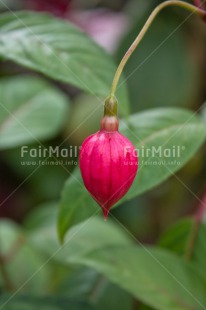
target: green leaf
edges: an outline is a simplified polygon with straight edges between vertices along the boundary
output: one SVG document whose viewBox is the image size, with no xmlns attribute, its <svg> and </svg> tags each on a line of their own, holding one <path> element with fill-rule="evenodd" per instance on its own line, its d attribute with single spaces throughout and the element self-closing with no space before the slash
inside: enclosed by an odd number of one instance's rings
<svg viewBox="0 0 206 310">
<path fill-rule="evenodd" d="M 83 221 L 87 218 L 93 215 L 97 214 L 98 210 L 100 212 L 99 207 L 84 187 L 80 173 L 77 168 L 75 171 L 69 178 L 65 184 L 61 197 L 61 201 L 58 216 L 58 230 L 59 238 L 62 242 L 68 229 L 72 226 Z"/>
<path fill-rule="evenodd" d="M 189 238 L 192 227 L 193 222 L 192 219 L 188 218 L 187 219 L 181 220 L 174 224 L 164 232 L 160 239 L 158 243 L 158 245 L 175 253 L 182 257 L 185 255 L 186 248 L 188 239 Z"/>
<path fill-rule="evenodd" d="M 193 227 L 194 223 L 194 219 L 190 218 L 186 218 L 178 221 L 174 224 L 164 232 L 159 241 L 158 245 L 163 248 L 171 251 L 183 258 L 185 258 L 188 245 L 189 238 L 191 238 L 191 234 Z M 202 223 L 198 230 L 198 233 L 195 242 L 194 248 L 192 253 L 191 260 L 201 272 L 206 269 L 206 261 L 205 263 L 206 251 L 205 239 L 206 237 L 206 227 L 205 223 Z M 146 307 L 142 306 L 140 310 L 151 310 Z"/>
<path fill-rule="evenodd" d="M 81 268 L 71 273 L 71 272 L 64 273 L 63 281 L 62 281 L 55 291 L 59 295 L 64 296 L 70 299 L 76 300 L 80 297 L 95 305 L 95 309 L 101 310 L 106 309 L 114 309 L 118 308 L 119 310 L 130 309 L 132 308 L 132 299 L 130 295 L 117 286 L 110 282 L 105 278 L 94 270 L 86 268 Z M 41 233 L 46 233 L 50 230 L 53 239 L 57 241 L 56 232 L 56 226 L 57 204 L 55 203 L 48 203 L 35 208 L 27 217 L 24 225 L 27 229 L 29 235 L 34 235 L 33 245 L 39 248 L 38 244 L 44 246 L 44 240 Z M 129 241 L 114 224 L 108 222 L 106 226 L 103 221 L 96 219 L 89 223 L 86 233 L 88 236 L 84 238 L 85 233 L 84 228 L 82 234 L 80 230 L 78 239 L 81 238 L 86 247 L 91 245 L 85 240 L 89 238 L 90 232 L 94 231 L 98 228 L 98 234 L 95 234 L 97 240 L 91 244 L 95 249 L 102 237 L 100 235 L 102 234 L 106 240 L 110 244 L 120 243 L 125 244 Z M 74 250 L 81 245 L 78 245 L 78 240 L 75 239 L 71 246 L 74 246 Z M 29 237 L 28 240 L 32 240 Z"/>
<path fill-rule="evenodd" d="M 15 296 L 15 297 L 11 295 L 2 295 L 0 301 L 0 308 L 2 308 L 6 310 L 36 310 L 37 308 L 40 310 L 90 310 L 95 309 L 85 301 L 74 300 L 64 297 L 49 296 L 43 297 L 37 297 L 25 295 Z"/>
<path fill-rule="evenodd" d="M 12 288 L 14 291 L 18 289 L 19 293 L 31 292 L 32 294 L 45 292 L 46 293 L 49 288 L 51 281 L 51 270 L 48 264 L 43 267 L 45 268 L 38 269 L 45 263 L 45 259 L 38 253 L 26 242 L 26 238 L 24 234 L 21 230 L 19 226 L 12 222 L 7 220 L 0 220 L 0 255 L 3 255 L 4 257 L 8 257 L 4 265 L 9 278 L 11 283 Z M 0 272 L 0 286 L 4 287 L 4 282 L 2 278 Z"/>
<path fill-rule="evenodd" d="M 3 10 L 7 10 L 9 7 L 10 9 L 13 8 L 11 9 L 18 7 L 19 3 L 18 3 L 14 0 L 4 0 L 4 2 L 0 2 L 0 9 Z"/>
<path fill-rule="evenodd" d="M 2 14 L 0 18 L 0 56 L 26 67 L 42 73 L 54 79 L 71 84 L 87 92 L 100 97 L 100 100 L 108 96 L 114 74 L 116 68 L 110 56 L 91 39 L 85 34 L 68 22 L 53 17 L 45 14 L 24 11 L 15 13 L 15 15 L 10 13 Z M 118 95 L 120 102 L 120 112 L 124 115 L 128 115 L 128 100 L 125 86 L 119 90 Z"/>
<path fill-rule="evenodd" d="M 186 252 L 189 238 L 191 238 L 191 234 L 194 224 L 194 219 L 189 218 L 181 220 L 170 227 L 163 235 L 160 239 L 159 244 L 160 246 L 173 252 L 181 256 L 184 256 Z M 191 259 L 197 266 L 201 270 L 206 270 L 206 263 L 205 259 L 206 255 L 206 246 L 205 242 L 206 234 L 206 223 L 204 222 L 200 224 L 198 229 L 191 258 Z"/>
<path fill-rule="evenodd" d="M 152 308 L 144 304 L 141 304 L 139 308 L 139 310 L 154 310 L 154 308 Z"/>
<path fill-rule="evenodd" d="M 140 168 L 136 178 L 127 196 L 122 200 L 127 200 L 145 192 L 153 187 L 158 185 L 183 167 L 193 156 L 201 145 L 205 142 L 206 134 L 205 125 L 196 113 L 184 109 L 170 108 L 160 109 L 161 108 L 143 112 L 130 117 L 129 124 L 129 128 L 124 123 L 122 130 L 123 134 L 129 138 L 134 144 L 138 151 Z M 160 152 L 156 152 L 159 148 Z M 147 150 L 149 154 L 146 154 Z"/>
<path fill-rule="evenodd" d="M 59 243 L 56 232 L 56 228 L 54 225 L 49 227 L 44 227 L 41 229 L 36 230 L 30 234 L 30 241 L 36 248 L 49 253 L 55 252 L 57 248 L 62 251 L 61 252 L 65 250 L 65 255 L 67 255 L 67 248 L 66 243 L 69 243 L 69 248 L 73 251 L 73 255 L 76 256 L 82 255 L 82 251 L 86 253 L 105 246 L 110 246 L 119 244 L 123 245 L 127 244 L 131 244 L 131 240 L 123 233 L 119 227 L 110 221 L 105 222 L 101 219 L 96 216 L 80 224 L 73 227 L 68 233 L 68 237 L 65 242 L 65 245 L 60 246 Z M 44 235 L 44 238 L 41 236 Z M 44 241 L 47 240 L 47 242 Z"/>
<path fill-rule="evenodd" d="M 90 253 L 85 257 L 79 257 L 79 263 L 89 266 L 106 276 L 110 280 L 126 290 L 141 301 L 154 308 L 160 310 L 204 309 L 206 305 L 205 290 L 205 282 L 197 271 L 193 267 L 174 256 L 169 253 L 161 251 L 157 249 L 144 248 L 138 248 L 134 245 L 129 247 L 109 247 Z"/>
<path fill-rule="evenodd" d="M 54 201 L 52 201 L 42 204 L 37 207 L 32 211 L 29 214 L 26 218 L 24 222 L 24 226 L 29 232 L 30 230 L 32 231 L 38 228 L 45 227 L 45 226 L 48 227 L 55 226 L 57 215 L 57 211 L 58 203 Z"/>
<path fill-rule="evenodd" d="M 58 291 L 62 296 L 66 296 L 70 298 L 75 299 L 79 298 L 80 296 L 95 306 L 95 309 L 102 310 L 109 309 L 128 310 L 133 309 L 133 298 L 125 291 L 118 286 L 110 282 L 103 276 L 96 272 L 95 270 L 86 268 L 81 268 L 64 278 L 66 279 L 59 288 Z"/>
<path fill-rule="evenodd" d="M 98 272 L 102 274 L 111 281 L 130 293 L 141 301 L 159 310 L 199 310 L 206 308 L 206 296 L 205 294 L 206 276 L 204 272 L 200 273 L 193 265 L 183 261 L 176 256 L 163 250 L 146 247 L 140 247 L 121 240 L 119 232 L 119 241 L 115 243 L 114 234 L 108 233 L 108 223 L 98 221 L 95 229 L 92 219 L 91 222 L 85 222 L 77 226 L 70 231 L 66 239 L 65 245 L 60 247 L 57 241 L 49 230 L 42 230 L 34 233 L 30 240 L 35 246 L 58 262 L 69 266 L 78 264 L 95 269 Z M 37 235 L 45 237 L 40 239 Z M 111 242 L 110 246 L 108 242 Z"/>
<path fill-rule="evenodd" d="M 139 162 L 140 166 L 135 180 L 127 195 L 117 203 L 120 204 L 124 201 L 135 197 L 160 184 L 170 176 L 184 166 L 195 153 L 200 146 L 205 141 L 206 132 L 204 123 L 193 113 L 186 110 L 173 108 L 151 110 L 133 115 L 129 118 L 127 124 L 123 123 L 120 131 L 131 140 L 139 152 Z M 74 174 L 70 177 L 66 183 L 62 193 L 61 203 L 59 211 L 58 228 L 60 239 L 62 240 L 67 230 L 73 225 L 93 215 L 99 208 L 86 190 L 81 179 L 80 173 L 77 169 Z M 157 150 L 160 149 L 160 153 L 156 153 L 152 154 L 153 150 Z"/>
<path fill-rule="evenodd" d="M 1 80 L 0 87 L 0 149 L 4 149 L 21 145 L 25 143 L 39 142 L 41 140 L 50 138 L 56 135 L 60 130 L 65 120 L 65 114 L 67 113 L 68 99 L 60 91 L 39 78 L 27 76 L 19 76 Z"/>
</svg>

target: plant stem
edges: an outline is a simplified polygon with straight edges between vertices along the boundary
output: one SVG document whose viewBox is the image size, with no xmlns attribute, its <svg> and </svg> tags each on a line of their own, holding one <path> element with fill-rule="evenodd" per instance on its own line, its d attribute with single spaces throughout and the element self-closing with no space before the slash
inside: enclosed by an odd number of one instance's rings
<svg viewBox="0 0 206 310">
<path fill-rule="evenodd" d="M 22 236 L 19 236 L 15 241 L 8 252 L 9 253 L 3 254 L 0 251 L 0 273 L 2 274 L 2 278 L 4 282 L 5 289 L 8 291 L 12 291 L 14 288 L 8 272 L 7 271 L 7 265 L 15 256 L 19 250 L 22 245 L 24 244 L 25 240 Z"/>
<path fill-rule="evenodd" d="M 93 303 L 95 303 L 98 299 L 101 292 L 102 288 L 105 284 L 106 283 L 106 279 L 103 277 L 105 276 L 99 275 L 98 279 L 96 280 L 98 281 L 95 281 L 94 287 L 93 287 L 91 292 L 90 293 L 89 300 Z"/>
<path fill-rule="evenodd" d="M 193 252 L 195 247 L 198 234 L 200 225 L 200 222 L 196 221 L 196 219 L 194 219 L 194 221 L 192 225 L 192 228 L 190 233 L 189 238 L 186 249 L 185 254 L 185 260 L 190 261 L 192 258 Z"/>
<path fill-rule="evenodd" d="M 118 67 L 113 80 L 111 89 L 110 94 L 110 96 L 114 96 L 117 86 L 119 80 L 122 72 L 128 60 L 136 48 L 139 44 L 150 27 L 155 18 L 159 13 L 161 10 L 167 7 L 172 6 L 176 6 L 181 7 L 193 13 L 198 15 L 205 20 L 206 16 L 206 12 L 202 9 L 190 4 L 183 1 L 165 1 L 157 6 L 153 11 L 147 20 L 142 29 L 134 41 L 125 54 L 120 63 Z"/>
<path fill-rule="evenodd" d="M 189 261 L 190 259 L 191 261 L 192 257 L 196 243 L 198 235 L 199 230 L 202 223 L 203 222 L 206 210 L 206 195 L 202 200 L 196 214 L 195 215 L 193 224 L 192 228 L 187 245 L 185 255 L 185 259 Z"/>
<path fill-rule="evenodd" d="M 5 264 L 4 259 L 1 255 L 0 258 L 0 271 L 2 275 L 2 278 L 4 282 L 5 288 L 7 291 L 11 291 L 13 290 L 13 286 L 10 278 L 7 272 Z"/>
</svg>

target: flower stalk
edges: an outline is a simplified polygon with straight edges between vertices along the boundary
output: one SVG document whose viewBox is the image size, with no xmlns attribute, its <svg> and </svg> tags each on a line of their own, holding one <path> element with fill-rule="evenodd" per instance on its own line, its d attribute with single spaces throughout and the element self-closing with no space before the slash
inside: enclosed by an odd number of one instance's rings
<svg viewBox="0 0 206 310">
<path fill-rule="evenodd" d="M 195 14 L 199 16 L 205 21 L 206 21 L 206 12 L 202 8 L 201 2 L 197 0 L 195 0 L 195 5 L 192 5 L 183 1 L 166 1 L 158 5 L 153 11 L 150 15 L 142 29 L 136 38 L 123 57 L 116 71 L 112 84 L 110 94 L 110 96 L 114 96 L 116 91 L 117 86 L 122 72 L 126 64 L 130 57 L 144 37 L 157 15 L 165 8 L 171 6 L 175 6 L 183 8 L 189 11 L 193 14 Z"/>
</svg>

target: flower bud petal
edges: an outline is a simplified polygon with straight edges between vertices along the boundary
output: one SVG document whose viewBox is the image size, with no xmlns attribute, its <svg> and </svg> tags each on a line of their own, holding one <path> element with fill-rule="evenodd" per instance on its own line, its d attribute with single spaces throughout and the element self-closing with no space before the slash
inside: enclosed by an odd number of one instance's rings
<svg viewBox="0 0 206 310">
<path fill-rule="evenodd" d="M 80 168 L 83 180 L 86 188 L 102 209 L 105 219 L 107 218 L 110 208 L 125 195 L 131 186 L 137 173 L 138 165 L 138 160 L 135 148 L 129 140 L 117 131 L 108 131 L 102 130 L 90 136 L 83 142 L 80 154 Z"/>
</svg>

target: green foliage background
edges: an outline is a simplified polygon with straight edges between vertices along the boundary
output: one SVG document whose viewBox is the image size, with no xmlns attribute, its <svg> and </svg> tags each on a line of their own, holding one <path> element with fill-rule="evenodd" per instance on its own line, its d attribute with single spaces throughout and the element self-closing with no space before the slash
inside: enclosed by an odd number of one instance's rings
<svg viewBox="0 0 206 310">
<path fill-rule="evenodd" d="M 85 11 L 89 9 L 106 8 L 118 14 L 125 14 L 130 20 L 130 24 L 114 53 L 110 55 L 87 35 L 70 22 L 45 13 L 29 12 L 25 10 L 25 2 L 9 0 L 1 2 L 0 29 L 0 180 L 0 309 L 10 310 L 35 309 L 69 309 L 74 310 L 107 309 L 206 310 L 205 238 L 206 234 L 205 220 L 206 186 L 205 144 L 206 132 L 205 120 L 206 110 L 204 103 L 205 97 L 206 64 L 205 23 L 177 8 L 166 10 L 159 16 L 126 66 L 117 94 L 119 103 L 120 131 L 131 140 L 137 149 L 145 148 L 149 149 L 161 147 L 164 154 L 164 150 L 181 147 L 181 156 L 146 158 L 139 153 L 140 166 L 138 174 L 129 192 L 112 210 L 107 222 L 103 221 L 101 211 L 85 189 L 79 172 L 77 155 L 70 151 L 79 147 L 86 136 L 98 130 L 103 108 L 103 100 L 108 94 L 116 67 L 125 52 L 143 25 L 148 15 L 160 1 L 100 1 L 98 5 L 91 0 L 87 2 L 77 1 L 77 8 Z M 22 156 L 22 146 L 26 146 L 26 150 L 48 150 L 49 147 L 69 150 L 69 158 L 52 156 L 45 151 L 45 156 L 28 152 Z"/>
</svg>

